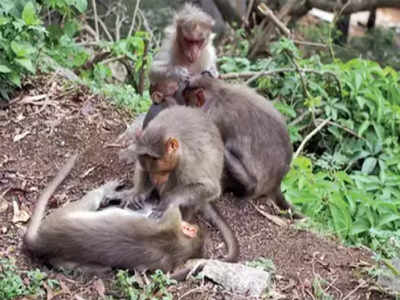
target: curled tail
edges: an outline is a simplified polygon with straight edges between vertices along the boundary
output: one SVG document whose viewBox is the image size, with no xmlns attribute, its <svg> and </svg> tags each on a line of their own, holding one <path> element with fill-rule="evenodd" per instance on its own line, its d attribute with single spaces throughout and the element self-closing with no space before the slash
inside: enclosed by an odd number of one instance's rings
<svg viewBox="0 0 400 300">
<path fill-rule="evenodd" d="M 223 261 L 230 262 L 236 262 L 238 258 L 239 254 L 239 246 L 236 237 L 231 228 L 221 216 L 217 209 L 213 203 L 209 203 L 209 204 L 205 206 L 203 213 L 214 225 L 217 229 L 221 231 L 224 240 L 228 251 L 227 255 L 223 259 Z"/>
<path fill-rule="evenodd" d="M 47 186 L 42 192 L 36 204 L 30 221 L 26 232 L 24 238 L 24 244 L 30 249 L 34 248 L 38 233 L 41 222 L 43 218 L 48 201 L 59 185 L 61 184 L 71 171 L 78 157 L 78 154 L 74 154 L 65 164 L 58 172 L 56 176 Z"/>
</svg>

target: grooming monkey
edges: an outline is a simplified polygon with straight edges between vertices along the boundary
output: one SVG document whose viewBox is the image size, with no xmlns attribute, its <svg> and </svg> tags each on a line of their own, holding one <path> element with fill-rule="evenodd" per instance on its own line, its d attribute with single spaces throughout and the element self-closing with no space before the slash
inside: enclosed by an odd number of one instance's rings
<svg viewBox="0 0 400 300">
<path fill-rule="evenodd" d="M 289 170 L 292 157 L 292 148 L 284 119 L 271 103 L 267 101 L 253 90 L 245 86 L 229 84 L 209 76 L 198 75 L 191 78 L 183 94 L 187 105 L 200 108 L 207 113 L 210 118 L 220 131 L 225 147 L 224 157 L 225 161 L 225 188 L 231 190 L 238 196 L 244 198 L 256 198 L 264 196 L 270 196 L 281 209 L 286 210 L 293 208 L 285 199 L 280 188 L 282 180 Z M 301 216 L 298 214 L 293 214 L 296 218 Z"/>
<path fill-rule="evenodd" d="M 192 75 L 199 74 L 204 71 L 208 71 L 212 76 L 217 77 L 216 56 L 215 49 L 212 43 L 213 37 L 212 28 L 215 20 L 199 8 L 187 3 L 175 16 L 171 25 L 166 28 L 165 32 L 165 36 L 160 50 L 154 58 L 149 74 L 151 86 L 150 92 L 153 103 L 147 114 L 143 124 L 143 128 L 162 110 L 171 105 L 171 101 L 167 98 L 174 98 L 180 84 L 186 80 Z M 168 104 L 163 104 L 164 101 L 170 101 Z"/>
<path fill-rule="evenodd" d="M 182 218 L 189 221 L 196 211 L 201 211 L 222 233 L 228 252 L 223 260 L 236 262 L 238 254 L 238 246 L 236 238 L 231 229 L 220 215 L 212 203 L 221 196 L 221 178 L 223 170 L 223 154 L 224 148 L 219 131 L 200 110 L 178 105 L 164 110 L 149 124 L 137 138 L 136 149 L 137 160 L 134 181 L 134 195 L 148 194 L 154 187 L 160 192 L 160 200 L 159 209 L 162 211 L 171 204 L 178 205 L 184 213 Z"/>
<path fill-rule="evenodd" d="M 44 218 L 46 205 L 52 194 L 70 172 L 77 157 L 73 156 L 61 170 L 55 178 L 41 194 L 34 210 L 24 238 L 24 245 L 33 255 L 44 260 L 54 266 L 68 268 L 80 268 L 84 271 L 99 272 L 114 267 L 140 271 L 160 269 L 164 271 L 169 271 L 190 258 L 201 256 L 201 252 L 203 240 L 196 227 L 182 221 L 178 206 L 169 206 L 158 221 L 147 216 L 151 213 L 152 208 L 143 206 L 137 211 L 115 207 L 99 210 L 105 200 L 124 198 L 124 191 L 119 191 L 119 181 L 112 181 L 88 193 L 81 199 L 56 210 Z M 152 194 L 149 198 L 159 196 Z"/>
</svg>

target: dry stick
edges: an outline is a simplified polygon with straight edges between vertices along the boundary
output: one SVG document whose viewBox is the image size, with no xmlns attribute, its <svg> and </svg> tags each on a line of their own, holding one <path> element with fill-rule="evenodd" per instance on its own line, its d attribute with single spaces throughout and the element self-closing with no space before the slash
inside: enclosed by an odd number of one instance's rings
<svg viewBox="0 0 400 300">
<path fill-rule="evenodd" d="M 145 39 L 144 44 L 144 48 L 143 59 L 144 57 L 140 71 L 138 87 L 138 91 L 140 95 L 143 95 L 144 90 L 145 76 L 145 72 L 146 66 L 148 63 L 147 56 L 149 45 L 149 40 Z"/>
<path fill-rule="evenodd" d="M 254 203 L 250 201 L 250 203 L 256 210 L 258 212 L 263 216 L 267 218 L 270 221 L 276 225 L 281 226 L 286 226 L 288 225 L 287 222 L 286 222 L 280 218 L 276 216 L 272 215 L 257 207 Z"/>
<path fill-rule="evenodd" d="M 309 134 L 307 135 L 298 148 L 293 158 L 294 159 L 298 156 L 305 146 L 306 143 L 316 134 L 326 125 L 329 123 L 330 119 L 326 119 L 319 125 Z"/>
<path fill-rule="evenodd" d="M 120 40 L 120 36 L 119 27 L 120 17 L 119 13 L 116 13 L 115 28 L 115 40 L 118 41 Z"/>
<path fill-rule="evenodd" d="M 106 34 L 109 40 L 109 41 L 113 42 L 114 40 L 112 36 L 108 30 L 107 27 L 103 21 L 102 21 L 99 17 L 98 22 L 99 23 Z"/>
<path fill-rule="evenodd" d="M 104 60 L 100 63 L 105 64 L 106 64 L 116 61 L 123 59 L 127 56 L 125 55 L 119 55 L 121 56 L 113 57 L 109 58 Z"/>
<path fill-rule="evenodd" d="M 252 57 L 256 54 L 258 50 L 270 40 L 269 37 L 273 28 L 273 24 L 271 22 L 266 25 L 268 26 L 264 26 L 268 18 L 265 18 L 261 23 L 259 27 L 262 28 L 261 33 L 256 37 L 256 41 L 252 50 L 250 54 L 250 57 Z M 276 19 L 282 19 L 289 13 L 292 8 L 297 2 L 296 0 L 290 0 L 286 2 L 286 3 L 280 10 L 278 13 L 277 17 L 274 18 Z"/>
<path fill-rule="evenodd" d="M 128 37 L 131 36 L 131 35 L 133 31 L 134 26 L 136 22 L 136 18 L 140 3 L 141 0 L 136 0 L 136 4 L 132 19 L 130 28 L 128 32 Z"/>
<path fill-rule="evenodd" d="M 245 15 L 245 18 L 243 23 L 247 26 L 248 26 L 249 19 L 254 3 L 255 0 L 250 0 L 248 6 L 247 11 Z"/>
<path fill-rule="evenodd" d="M 346 127 L 332 121 L 329 121 L 328 124 L 339 128 L 358 138 L 363 140 L 366 141 L 366 139 L 357 134 L 357 133 Z M 318 119 L 315 121 L 322 121 L 322 119 Z"/>
<path fill-rule="evenodd" d="M 92 4 L 94 12 L 95 32 L 96 30 L 96 41 L 99 41 L 99 33 L 98 18 L 96 4 L 96 0 L 92 0 Z"/>
<path fill-rule="evenodd" d="M 367 287 L 369 285 L 364 281 L 362 282 L 354 289 L 345 296 L 342 300 L 346 300 L 347 299 L 358 290 L 361 288 Z"/>
<path fill-rule="evenodd" d="M 258 6 L 258 10 L 272 21 L 287 37 L 290 37 L 291 36 L 291 32 L 290 31 L 286 26 L 286 25 L 279 20 L 274 14 L 270 8 L 263 3 L 262 3 Z"/>
<path fill-rule="evenodd" d="M 296 40 L 291 40 L 296 44 L 308 46 L 319 47 L 324 48 L 328 48 L 328 45 L 322 44 L 323 43 L 318 43 L 306 41 Z"/>
</svg>

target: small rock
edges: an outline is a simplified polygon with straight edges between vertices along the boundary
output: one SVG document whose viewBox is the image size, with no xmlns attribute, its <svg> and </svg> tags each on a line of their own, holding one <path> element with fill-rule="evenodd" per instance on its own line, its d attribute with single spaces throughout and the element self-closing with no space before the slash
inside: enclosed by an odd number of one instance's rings
<svg viewBox="0 0 400 300">
<path fill-rule="evenodd" d="M 228 263 L 215 260 L 208 260 L 202 272 L 204 276 L 221 285 L 226 289 L 230 290 L 234 293 L 246 295 L 252 297 L 259 297 L 271 286 L 271 276 L 268 272 L 236 263 Z"/>
<path fill-rule="evenodd" d="M 382 273 L 381 271 L 379 275 L 378 276 L 378 281 L 377 279 L 378 284 L 384 288 L 389 290 L 395 293 L 400 293 L 400 258 L 395 258 L 388 262 L 395 269 L 393 270 L 384 264 L 381 268 Z"/>
</svg>

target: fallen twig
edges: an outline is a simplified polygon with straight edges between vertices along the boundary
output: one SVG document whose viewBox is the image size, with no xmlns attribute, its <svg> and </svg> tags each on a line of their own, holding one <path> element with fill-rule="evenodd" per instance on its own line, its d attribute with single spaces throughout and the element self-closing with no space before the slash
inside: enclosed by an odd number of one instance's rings
<svg viewBox="0 0 400 300">
<path fill-rule="evenodd" d="M 98 19 L 96 3 L 96 0 L 92 0 L 92 5 L 94 13 L 94 19 L 96 35 L 95 37 L 96 41 L 99 41 L 100 37 L 99 39 L 99 32 Z"/>
<path fill-rule="evenodd" d="M 308 134 L 305 138 L 301 143 L 296 152 L 293 158 L 294 160 L 299 155 L 305 146 L 306 143 L 316 134 L 326 125 L 329 123 L 330 119 L 326 119 L 328 120 L 325 120 L 320 124 L 309 134 Z"/>
<path fill-rule="evenodd" d="M 250 203 L 259 213 L 265 217 L 270 221 L 275 224 L 279 226 L 287 226 L 288 224 L 280 218 L 276 216 L 274 216 L 257 207 L 254 203 L 250 202 Z"/>
<path fill-rule="evenodd" d="M 131 36 L 131 35 L 133 31 L 134 26 L 136 22 L 136 18 L 139 7 L 141 0 L 136 0 L 136 4 L 132 19 L 130 28 L 128 32 L 128 37 Z"/>
<path fill-rule="evenodd" d="M 283 23 L 277 18 L 273 12 L 265 3 L 262 3 L 258 5 L 258 10 L 272 21 L 287 37 L 291 37 L 291 33 L 284 23 Z"/>
</svg>

